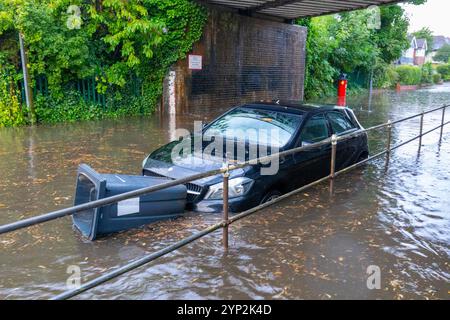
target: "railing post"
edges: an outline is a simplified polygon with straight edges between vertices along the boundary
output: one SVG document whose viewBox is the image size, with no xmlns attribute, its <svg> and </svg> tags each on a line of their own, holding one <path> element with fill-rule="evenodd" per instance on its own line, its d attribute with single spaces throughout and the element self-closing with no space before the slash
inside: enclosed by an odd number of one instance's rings
<svg viewBox="0 0 450 320">
<path fill-rule="evenodd" d="M 228 200 L 229 196 L 229 179 L 228 164 L 227 166 L 227 171 L 223 173 L 223 226 L 223 244 L 224 250 L 228 250 L 228 233 L 229 225 L 228 227 L 229 217 L 229 204 Z"/>
<path fill-rule="evenodd" d="M 420 153 L 422 142 L 423 130 L 424 114 L 423 112 L 422 112 L 420 120 L 420 126 L 419 143 L 419 151 Z"/>
<path fill-rule="evenodd" d="M 389 160 L 391 151 L 391 147 L 392 133 L 392 124 L 390 119 L 388 122 L 387 129 L 388 127 L 387 138 L 387 150 L 386 148 L 387 154 L 387 160 Z"/>
<path fill-rule="evenodd" d="M 442 114 L 441 127 L 440 136 L 440 140 L 442 140 L 443 131 L 444 127 L 445 115 L 445 110 L 447 106 L 444 106 L 442 110 Z"/>
<path fill-rule="evenodd" d="M 335 169 L 336 157 L 337 141 L 337 137 L 334 133 L 331 138 L 331 161 L 330 174 L 330 178 L 333 179 L 334 179 L 335 175 Z"/>
</svg>

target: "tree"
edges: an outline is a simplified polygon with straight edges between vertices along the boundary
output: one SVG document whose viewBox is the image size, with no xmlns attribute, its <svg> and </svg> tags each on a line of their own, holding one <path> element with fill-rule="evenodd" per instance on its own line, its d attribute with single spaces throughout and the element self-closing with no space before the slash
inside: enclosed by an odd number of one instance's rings
<svg viewBox="0 0 450 320">
<path fill-rule="evenodd" d="M 28 51 L 31 78 L 44 73 L 47 77 L 52 94 L 62 96 L 61 88 L 61 84 L 70 80 L 84 77 L 92 74 L 93 59 L 90 59 L 90 48 L 88 43 L 92 33 L 92 31 L 86 28 L 72 30 L 67 27 L 66 23 L 69 16 L 66 12 L 67 9 L 72 2 L 71 0 L 63 0 L 55 1 L 49 6 L 47 1 L 36 0 L 34 1 L 24 1 L 16 10 L 14 15 L 15 27 L 17 31 L 23 34 Z"/>
<path fill-rule="evenodd" d="M 433 33 L 428 27 L 425 27 L 417 31 L 412 34 L 418 39 L 426 39 L 427 43 L 427 48 L 428 46 L 427 53 L 428 53 L 432 51 L 433 45 L 434 40 Z"/>
<path fill-rule="evenodd" d="M 400 58 L 403 51 L 408 48 L 409 44 L 407 38 L 407 34 L 409 23 L 404 14 L 404 9 L 398 5 L 380 6 L 381 21 L 381 25 L 380 29 L 375 31 L 376 43 L 380 51 L 380 58 L 388 64 Z"/>
<path fill-rule="evenodd" d="M 90 16 L 92 28 L 96 29 L 96 36 L 100 38 L 105 45 L 101 58 L 105 63 L 107 59 L 114 62 L 105 69 L 105 81 L 121 86 L 125 85 L 127 76 L 132 72 L 136 72 L 141 64 L 146 60 L 151 60 L 154 54 L 154 50 L 162 41 L 163 28 L 165 27 L 164 23 L 160 20 L 149 14 L 143 0 L 130 0 L 126 1 L 118 0 L 103 0 L 100 11 L 97 4 L 91 4 L 88 8 Z"/>
<path fill-rule="evenodd" d="M 332 52 L 335 50 L 336 42 L 329 32 L 329 28 L 331 24 L 335 23 L 334 17 L 330 16 L 299 19 L 297 23 L 308 28 L 308 35 L 306 45 L 306 58 L 305 81 L 304 90 L 306 99 L 313 99 L 322 96 L 330 95 L 334 89 L 333 84 L 338 72 L 335 67 L 331 65 L 330 61 Z"/>
<path fill-rule="evenodd" d="M 407 37 L 409 22 L 402 7 L 398 5 L 379 6 L 380 18 L 380 28 L 374 30 L 369 28 L 368 23 L 374 11 L 361 10 L 334 15 L 304 19 L 299 19 L 296 23 L 308 27 L 306 76 L 305 85 L 305 97 L 309 99 L 333 93 L 334 87 L 334 81 L 340 72 L 348 73 L 352 79 L 350 86 L 363 86 L 370 75 L 374 74 L 374 84 L 381 86 L 391 82 L 389 78 L 390 70 L 389 65 L 399 58 L 404 50 L 408 48 L 409 44 Z M 408 3 L 418 5 L 423 4 L 427 0 L 412 0 Z"/>
<path fill-rule="evenodd" d="M 450 56 L 450 45 L 448 44 L 446 44 L 443 46 L 438 50 L 437 51 L 435 57 L 434 55 L 434 60 L 436 61 L 440 61 L 445 63 L 449 62 Z"/>
<path fill-rule="evenodd" d="M 369 71 L 379 53 L 378 48 L 373 40 L 373 31 L 367 28 L 367 21 L 369 13 L 365 10 L 360 10 L 341 14 L 339 19 L 334 22 L 330 27 L 331 33 L 337 43 L 336 48 L 331 56 L 332 65 L 336 67 L 341 72 L 350 73 L 356 70 L 362 70 Z"/>
</svg>

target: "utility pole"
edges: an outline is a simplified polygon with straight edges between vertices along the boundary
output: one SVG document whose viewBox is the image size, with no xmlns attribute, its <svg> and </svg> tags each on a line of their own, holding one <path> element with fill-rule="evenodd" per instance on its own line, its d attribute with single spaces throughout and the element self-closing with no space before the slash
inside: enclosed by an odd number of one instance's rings
<svg viewBox="0 0 450 320">
<path fill-rule="evenodd" d="M 369 93 L 369 106 L 368 104 L 369 110 L 367 111 L 371 112 L 372 101 L 373 89 L 373 81 L 374 69 L 374 65 L 373 63 L 370 76 Z"/>
<path fill-rule="evenodd" d="M 34 107 L 33 103 L 33 99 L 32 92 L 30 86 L 30 79 L 28 69 L 28 61 L 27 56 L 24 45 L 23 36 L 20 32 L 19 34 L 19 38 L 21 57 L 22 67 L 23 71 L 24 83 L 26 100 L 26 104 L 29 112 L 29 118 L 32 125 L 36 124 L 36 116 Z"/>
</svg>

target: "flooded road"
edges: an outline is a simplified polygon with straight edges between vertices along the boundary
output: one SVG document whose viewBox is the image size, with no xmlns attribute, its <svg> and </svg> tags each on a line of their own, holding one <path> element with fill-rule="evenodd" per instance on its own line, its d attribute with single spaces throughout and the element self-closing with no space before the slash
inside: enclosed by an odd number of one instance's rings
<svg viewBox="0 0 450 320">
<path fill-rule="evenodd" d="M 224 255 L 219 231 L 167 256 L 82 294 L 79 298 L 131 299 L 364 299 L 368 298 L 397 299 L 448 299 L 450 289 L 450 128 L 446 126 L 441 142 L 438 130 L 424 137 L 422 149 L 418 154 L 418 140 L 393 152 L 388 167 L 383 157 L 338 178 L 332 196 L 326 183 L 283 201 L 235 224 L 230 229 L 230 251 Z M 194 120 L 209 120 L 225 110 L 212 109 L 210 113 L 159 117 L 122 119 L 113 121 L 89 122 L 30 128 L 0 129 L 0 224 L 66 207 L 71 205 L 77 167 L 81 163 L 86 163 L 101 172 L 139 174 L 142 160 L 148 152 L 170 141 L 175 128 L 192 128 Z M 159 223 L 119 234 L 94 242 L 84 241 L 73 228 L 69 217 L 5 235 L 0 236 L 0 299 L 45 299 L 66 290 L 67 268 L 72 265 L 81 267 L 82 282 L 162 248 L 219 220 L 219 215 L 202 215 L 192 213 L 181 219 Z M 369 107 L 367 96 L 357 96 L 348 101 L 365 127 L 404 117 L 450 103 L 450 84 L 409 92 L 383 92 L 375 94 Z M 393 144 L 418 135 L 419 118 L 394 126 Z M 370 266 L 378 266 L 381 272 L 381 289 L 368 290 L 366 269 Z M 369 135 L 372 154 L 382 150 L 386 139 L 386 131 L 380 130 Z M 425 116 L 425 131 L 440 124 L 441 112 Z"/>
</svg>

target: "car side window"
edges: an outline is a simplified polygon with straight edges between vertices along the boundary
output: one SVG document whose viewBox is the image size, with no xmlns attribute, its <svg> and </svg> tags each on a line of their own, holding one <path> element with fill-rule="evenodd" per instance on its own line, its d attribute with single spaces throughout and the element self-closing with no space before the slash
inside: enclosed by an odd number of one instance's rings
<svg viewBox="0 0 450 320">
<path fill-rule="evenodd" d="M 334 133 L 339 134 L 341 133 L 355 128 L 355 127 L 352 123 L 346 116 L 339 112 L 331 112 L 327 115 Z"/>
<path fill-rule="evenodd" d="M 316 115 L 310 118 L 305 125 L 301 134 L 300 138 L 302 145 L 315 143 L 323 140 L 329 137 L 328 125 L 325 117 L 322 113 L 321 115 Z"/>
</svg>

